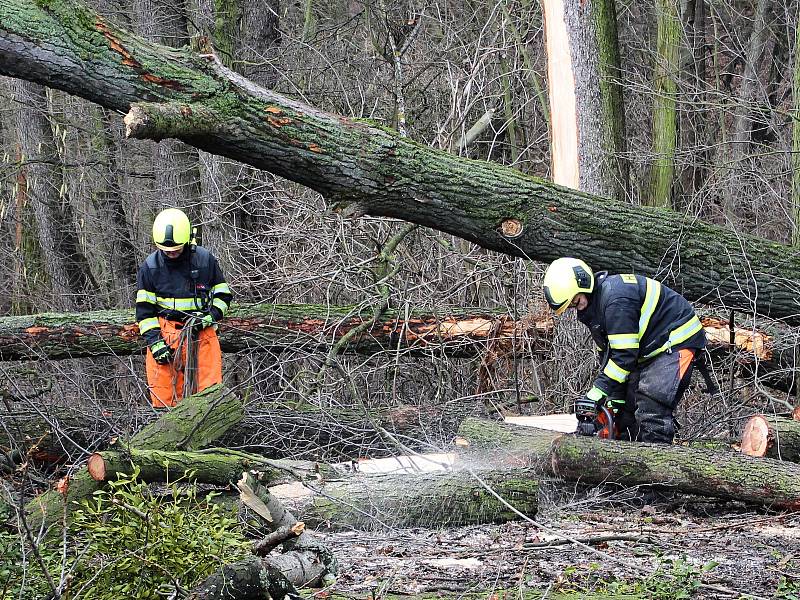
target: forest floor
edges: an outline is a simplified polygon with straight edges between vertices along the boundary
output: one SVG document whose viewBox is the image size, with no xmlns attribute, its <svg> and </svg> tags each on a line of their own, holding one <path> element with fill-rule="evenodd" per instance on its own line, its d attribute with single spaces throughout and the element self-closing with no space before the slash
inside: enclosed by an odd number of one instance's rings
<svg viewBox="0 0 800 600">
<path fill-rule="evenodd" d="M 574 489 L 568 492 L 554 488 L 542 501 L 534 523 L 520 521 L 505 524 L 442 529 L 424 528 L 383 531 L 318 533 L 339 558 L 340 576 L 333 588 L 316 594 L 316 598 L 334 595 L 363 598 L 394 596 L 509 598 L 634 598 L 657 599 L 696 598 L 800 598 L 800 515 L 755 510 L 738 503 L 675 495 L 653 498 L 636 490 L 608 491 Z M 564 543 L 564 536 L 586 544 Z"/>
</svg>

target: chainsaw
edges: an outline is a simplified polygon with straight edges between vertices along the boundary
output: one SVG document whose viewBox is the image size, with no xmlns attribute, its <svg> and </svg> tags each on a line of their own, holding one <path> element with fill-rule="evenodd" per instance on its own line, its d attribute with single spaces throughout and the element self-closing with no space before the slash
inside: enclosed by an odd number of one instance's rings
<svg viewBox="0 0 800 600">
<path fill-rule="evenodd" d="M 594 410 L 581 410 L 580 407 L 576 407 L 576 416 L 578 419 L 577 435 L 586 436 L 596 436 L 602 439 L 620 439 L 620 433 L 615 423 L 614 412 L 603 403 L 597 403 Z"/>
</svg>

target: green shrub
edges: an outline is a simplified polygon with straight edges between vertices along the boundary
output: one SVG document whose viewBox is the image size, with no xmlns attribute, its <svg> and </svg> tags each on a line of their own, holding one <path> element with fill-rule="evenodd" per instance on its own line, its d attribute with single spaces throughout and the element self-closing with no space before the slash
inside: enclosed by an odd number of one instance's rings
<svg viewBox="0 0 800 600">
<path fill-rule="evenodd" d="M 213 493 L 200 497 L 196 485 L 187 483 L 191 474 L 182 481 L 173 482 L 156 495 L 147 484 L 137 480 L 138 468 L 132 476 L 110 483 L 108 488 L 97 492 L 74 512 L 64 553 L 63 540 L 50 540 L 38 549 L 55 583 L 65 572 L 68 580 L 63 600 L 160 599 L 159 588 L 178 586 L 189 589 L 222 566 L 248 555 L 251 545 L 243 536 L 235 515 L 229 514 L 217 503 L 212 502 Z M 27 577 L 0 594 L 2 600 L 17 598 L 22 587 L 22 597 L 35 597 L 48 591 L 47 583 L 36 561 L 29 554 L 26 558 Z"/>
</svg>

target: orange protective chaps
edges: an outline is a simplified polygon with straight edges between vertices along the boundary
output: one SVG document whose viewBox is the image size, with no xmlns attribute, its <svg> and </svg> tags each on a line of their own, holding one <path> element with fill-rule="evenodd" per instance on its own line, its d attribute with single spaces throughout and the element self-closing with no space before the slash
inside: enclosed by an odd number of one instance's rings
<svg viewBox="0 0 800 600">
<path fill-rule="evenodd" d="M 178 352 L 183 324 L 159 317 L 160 326 L 163 339 L 175 352 L 174 360 L 164 366 L 155 361 L 149 348 L 146 355 L 146 373 L 153 407 L 173 407 L 183 398 L 184 368 L 186 361 L 186 344 L 182 344 Z M 206 327 L 197 333 L 197 391 L 201 391 L 211 386 L 222 382 L 222 356 L 218 338 L 214 327 Z"/>
</svg>

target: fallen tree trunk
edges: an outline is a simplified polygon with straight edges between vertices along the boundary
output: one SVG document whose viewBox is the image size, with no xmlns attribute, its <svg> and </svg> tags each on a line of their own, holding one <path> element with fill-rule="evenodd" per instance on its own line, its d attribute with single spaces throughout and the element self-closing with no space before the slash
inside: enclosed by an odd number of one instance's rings
<svg viewBox="0 0 800 600">
<path fill-rule="evenodd" d="M 114 25 L 83 4 L 65 0 L 1 0 L 0 5 L 0 72 L 80 96 L 126 115 L 128 136 L 145 139 L 177 138 L 199 148 L 265 169 L 314 189 L 350 213 L 399 218 L 463 237 L 484 247 L 517 256 L 546 261 L 565 255 L 591 255 L 593 267 L 665 278 L 690 299 L 724 303 L 799 323 L 794 282 L 800 279 L 800 253 L 790 247 L 707 224 L 670 211 L 614 202 L 561 187 L 497 164 L 460 158 L 422 145 L 364 121 L 335 116 L 259 87 L 222 66 L 208 49 L 202 55 L 150 43 Z"/>
<path fill-rule="evenodd" d="M 462 423 L 459 436 L 471 451 L 485 449 L 490 461 L 517 466 L 534 465 L 553 475 L 567 480 L 593 484 L 615 483 L 627 486 L 658 485 L 680 492 L 737 500 L 787 510 L 800 510 L 800 465 L 769 459 L 759 459 L 736 452 L 725 452 L 676 446 L 615 441 L 535 429 L 470 418 Z"/>
<path fill-rule="evenodd" d="M 798 344 L 798 330 L 775 322 L 754 321 L 749 317 L 746 323 L 731 324 L 730 320 L 706 313 L 701 316 L 708 340 L 708 349 L 714 358 L 723 358 L 733 352 L 737 370 L 742 377 L 751 377 L 770 387 L 793 393 L 797 386 L 797 376 L 800 371 L 800 356 L 796 351 Z"/>
<path fill-rule="evenodd" d="M 358 475 L 339 481 L 330 481 L 318 486 L 307 484 L 318 493 L 297 499 L 296 512 L 304 522 L 316 528 L 343 529 L 363 529 L 415 527 L 446 527 L 490 523 L 501 523 L 519 519 L 518 515 L 491 493 L 469 471 L 427 473 Z M 482 470 L 479 474 L 483 481 L 517 510 L 531 517 L 538 511 L 539 478 L 528 470 L 508 469 L 504 470 Z"/>
<path fill-rule="evenodd" d="M 305 479 L 305 484 L 297 484 L 291 493 L 296 496 L 292 505 L 302 520 L 313 527 L 366 529 L 385 527 L 450 526 L 517 520 L 517 515 L 501 502 L 468 472 L 450 472 L 399 474 L 355 474 L 351 476 L 335 475 L 329 467 L 322 465 L 317 469 L 295 461 L 268 461 L 259 456 L 219 449 L 203 452 L 167 452 L 131 449 L 126 452 L 107 451 L 93 454 L 87 464 L 88 473 L 97 481 L 113 480 L 119 474 L 131 474 L 135 465 L 140 470 L 139 476 L 143 481 L 160 482 L 182 477 L 188 472 L 192 473 L 191 478 L 199 483 L 226 485 L 239 479 L 244 472 L 258 470 L 263 485 L 273 485 Z M 526 514 L 535 515 L 538 504 L 538 480 L 523 471 L 481 471 L 480 478 L 516 508 Z"/>
<path fill-rule="evenodd" d="M 466 308 L 436 315 L 431 311 L 416 311 L 407 316 L 391 310 L 368 331 L 343 347 L 343 352 L 368 354 L 380 351 L 401 351 L 405 353 L 440 352 L 456 358 L 478 355 L 490 349 L 495 354 L 527 355 L 550 352 L 554 333 L 553 322 L 549 315 L 539 315 L 516 321 L 502 312 Z M 124 355 L 144 351 L 132 311 L 118 310 L 0 317 L 0 360 L 76 358 L 109 354 Z M 351 307 L 322 307 L 315 305 L 239 305 L 219 327 L 222 351 L 233 353 L 248 351 L 325 351 L 370 316 Z M 707 313 L 702 317 L 712 354 L 722 356 L 736 349 L 738 364 L 771 387 L 789 391 L 795 387 L 798 357 L 795 352 L 797 333 L 791 328 L 772 323 L 749 327 L 731 326 L 728 320 Z"/>
<path fill-rule="evenodd" d="M 547 316 L 516 321 L 503 312 L 477 308 L 454 308 L 447 311 L 411 311 L 389 310 L 369 329 L 345 345 L 344 352 L 366 354 L 390 350 L 416 353 L 443 352 L 453 356 L 473 356 L 480 353 L 489 342 L 495 351 L 527 351 L 523 342 L 529 340 L 538 352 L 549 350 L 549 341 L 543 335 L 552 329 L 552 320 Z M 145 351 L 132 310 L 104 310 L 72 313 L 47 313 L 32 315 L 0 317 L 0 360 L 61 359 L 108 355 L 126 355 Z M 220 325 L 219 334 L 222 351 L 230 353 L 257 351 L 271 352 L 294 351 L 326 351 L 351 330 L 372 318 L 372 309 L 360 309 L 354 306 L 286 305 L 255 304 L 234 306 Z"/>
<path fill-rule="evenodd" d="M 219 448 L 197 452 L 141 449 L 131 447 L 121 451 L 109 450 L 92 454 L 88 459 L 86 467 L 90 476 L 97 482 L 112 481 L 120 475 L 131 475 L 136 467 L 139 471 L 138 477 L 143 481 L 152 482 L 174 481 L 182 477 L 200 483 L 224 486 L 237 482 L 244 472 L 254 469 L 258 470 L 263 480 L 270 485 L 275 485 L 304 480 L 316 481 L 325 475 L 334 476 L 334 472 L 326 466 L 311 462 L 293 461 L 275 461 L 256 455 Z"/>
<path fill-rule="evenodd" d="M 750 456 L 759 457 L 769 457 L 785 461 L 800 462 L 800 421 L 785 418 L 762 415 L 755 415 L 748 420 L 743 431 L 740 446 L 742 452 Z"/>
<path fill-rule="evenodd" d="M 238 421 L 242 413 L 241 402 L 232 394 L 224 394 L 221 386 L 217 385 L 184 399 L 177 407 L 162 415 L 160 419 L 149 425 L 132 437 L 128 443 L 132 447 L 146 449 L 200 448 L 209 445 L 225 432 L 226 428 Z M 100 489 L 101 483 L 93 479 L 85 466 L 72 475 L 62 478 L 54 489 L 43 493 L 29 501 L 25 508 L 25 516 L 32 529 L 47 526 L 71 511 L 77 503 Z"/>
</svg>

